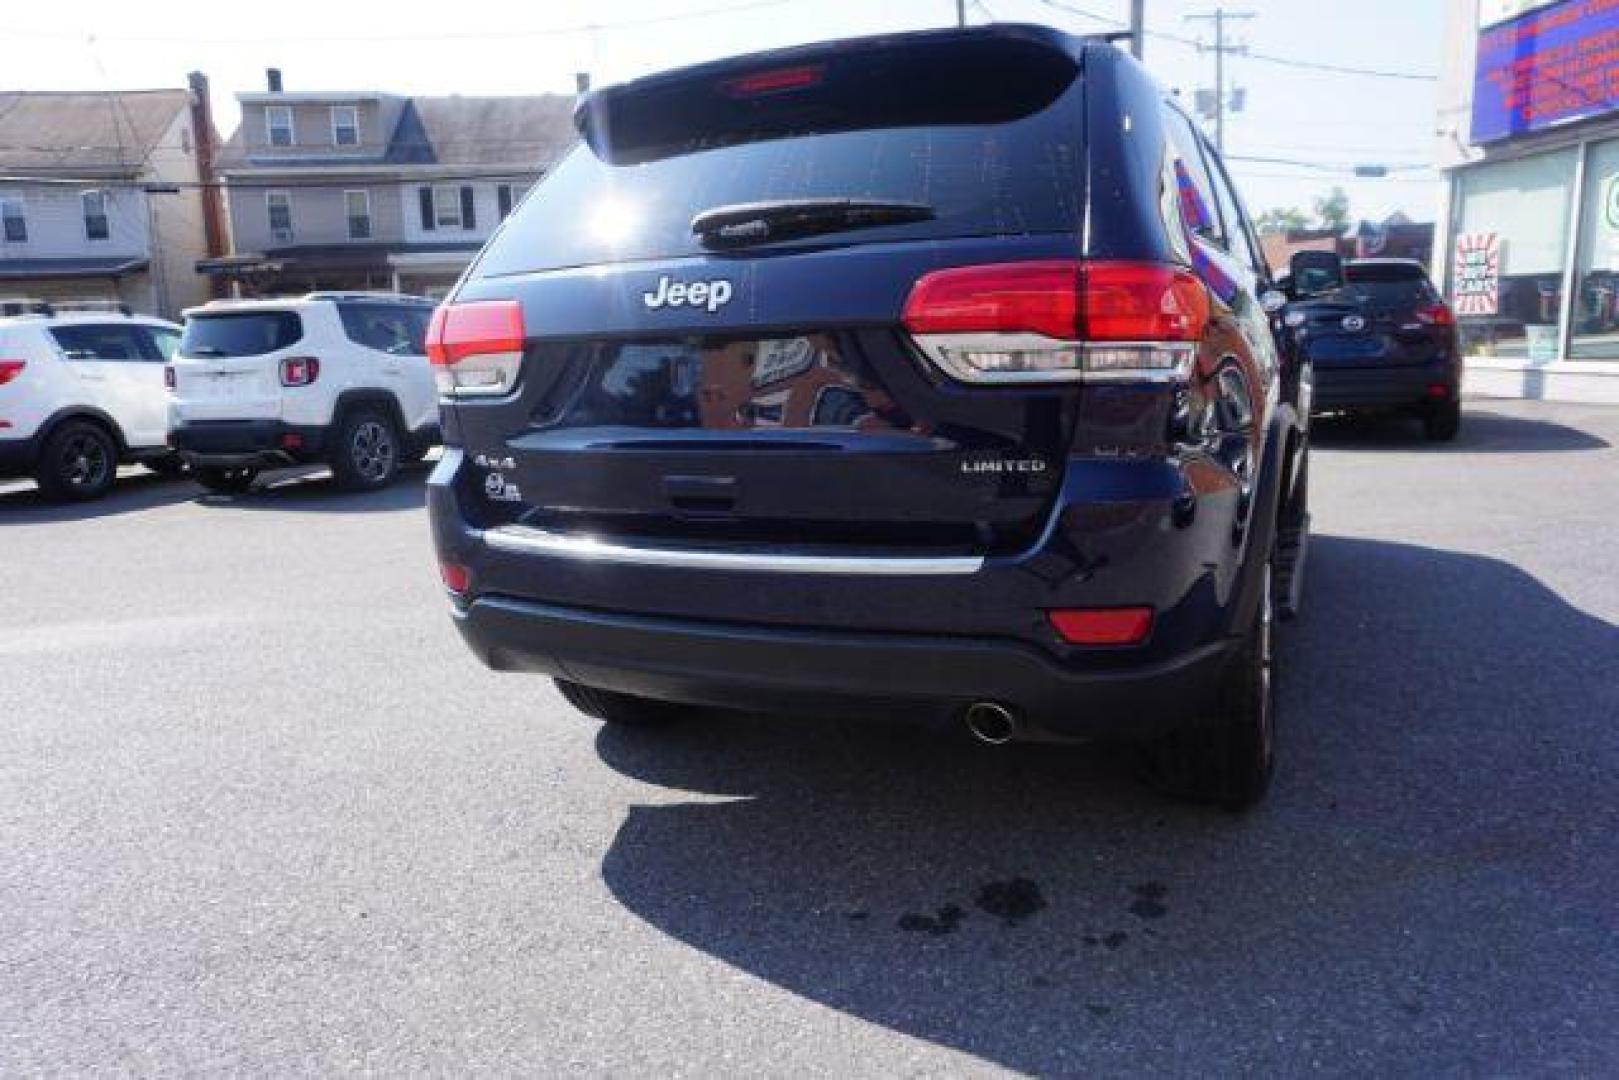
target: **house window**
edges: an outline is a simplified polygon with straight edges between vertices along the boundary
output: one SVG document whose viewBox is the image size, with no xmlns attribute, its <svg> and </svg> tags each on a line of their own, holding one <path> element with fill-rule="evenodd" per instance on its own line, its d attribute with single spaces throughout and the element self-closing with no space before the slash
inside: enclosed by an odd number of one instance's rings
<svg viewBox="0 0 1619 1080">
<path fill-rule="evenodd" d="M 360 142 L 358 110 L 356 106 L 349 105 L 345 106 L 333 106 L 331 110 L 333 137 L 333 143 L 337 146 L 358 146 Z"/>
<path fill-rule="evenodd" d="M 434 223 L 436 228 L 463 228 L 460 191 L 457 187 L 440 185 L 433 188 Z"/>
<path fill-rule="evenodd" d="M 508 183 L 497 185 L 497 196 L 498 220 L 502 221 L 510 215 L 514 204 L 514 186 Z"/>
<path fill-rule="evenodd" d="M 3 221 L 3 240 L 7 243 L 25 243 L 28 239 L 27 224 L 23 199 L 15 197 L 0 198 L 0 221 Z"/>
<path fill-rule="evenodd" d="M 344 197 L 348 231 L 348 236 L 352 239 L 368 239 L 372 235 L 369 192 L 365 190 L 350 190 L 344 192 Z"/>
<path fill-rule="evenodd" d="M 293 230 L 290 191 L 271 191 L 266 193 L 269 226 L 274 241 L 289 242 L 293 239 Z"/>
<path fill-rule="evenodd" d="M 269 145 L 276 147 L 289 147 L 294 145 L 294 132 L 292 111 L 289 106 L 267 106 L 265 112 Z"/>
<path fill-rule="evenodd" d="M 86 237 L 90 240 L 107 240 L 110 235 L 108 213 L 107 192 L 100 190 L 89 190 L 81 193 L 81 199 Z"/>
</svg>

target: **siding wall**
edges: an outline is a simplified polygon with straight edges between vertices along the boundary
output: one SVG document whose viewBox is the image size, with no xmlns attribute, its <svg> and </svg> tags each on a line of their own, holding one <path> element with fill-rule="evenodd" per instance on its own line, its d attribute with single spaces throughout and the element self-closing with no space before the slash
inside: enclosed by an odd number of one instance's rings
<svg viewBox="0 0 1619 1080">
<path fill-rule="evenodd" d="M 279 178 L 252 178 L 251 186 L 226 190 L 234 249 L 239 253 L 264 251 L 280 247 L 356 243 L 399 243 L 402 237 L 400 188 L 394 184 L 324 175 L 314 168 L 307 175 L 289 179 L 285 188 L 273 189 L 265 187 Z M 369 239 L 354 240 L 349 237 L 344 191 L 352 189 L 369 191 L 372 228 Z M 270 233 L 267 190 L 286 190 L 291 199 L 293 238 L 290 242 L 276 239 Z M 321 187 L 300 186 L 319 182 Z"/>
<path fill-rule="evenodd" d="M 23 243 L 9 243 L 0 238 L 0 258 L 15 258 L 146 257 L 148 249 L 147 195 L 124 181 L 109 181 L 107 211 L 109 222 L 109 239 L 93 241 L 87 238 L 81 200 L 81 187 L 38 183 L 0 183 L 0 197 L 21 197 L 25 205 L 28 239 Z"/>
</svg>

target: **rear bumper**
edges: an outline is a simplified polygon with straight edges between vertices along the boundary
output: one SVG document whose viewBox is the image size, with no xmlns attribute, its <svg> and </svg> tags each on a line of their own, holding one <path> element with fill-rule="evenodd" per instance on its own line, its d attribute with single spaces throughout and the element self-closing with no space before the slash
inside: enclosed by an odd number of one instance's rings
<svg viewBox="0 0 1619 1080">
<path fill-rule="evenodd" d="M 1316 364 L 1313 369 L 1314 383 L 1313 410 L 1317 412 L 1361 408 L 1395 408 L 1458 400 L 1460 388 L 1460 367 L 1454 360 L 1441 359 L 1427 363 L 1397 366 L 1374 366 L 1370 364 Z M 1430 388 L 1442 388 L 1442 393 Z"/>
<path fill-rule="evenodd" d="M 457 626 L 476 655 L 494 669 L 538 672 L 605 689 L 694 704 L 820 715 L 853 707 L 875 718 L 900 712 L 942 718 L 978 701 L 995 701 L 1023 713 L 1031 732 L 1069 738 L 1146 738 L 1208 713 L 1222 671 L 1257 596 L 1255 565 L 1233 541 L 1237 496 L 1210 468 L 1188 475 L 1165 461 L 1071 462 L 1045 537 L 1020 555 L 933 559 L 794 555 L 768 549 L 758 555 L 682 551 L 631 560 L 607 544 L 585 544 L 583 550 L 509 543 L 510 531 L 472 518 L 487 515 L 483 470 L 451 446 L 428 483 L 429 513 L 439 559 L 466 568 L 472 584 L 454 605 Z M 1086 648 L 1067 644 L 1054 632 L 1046 612 L 1060 608 L 1105 608 L 1148 605 L 1157 613 L 1149 639 L 1137 648 Z M 1270 522 L 1280 467 L 1269 452 L 1256 520 Z M 1254 539 L 1261 550 L 1269 543 L 1269 528 Z"/>
<path fill-rule="evenodd" d="M 860 708 L 876 716 L 899 714 L 945 720 L 979 700 L 1000 703 L 1027 719 L 1036 733 L 1062 738 L 1144 739 L 1187 721 L 1208 701 L 1236 643 L 1223 639 L 1160 663 L 1116 671 L 1076 671 L 1020 642 L 922 635 L 786 629 L 588 611 L 487 595 L 456 611 L 456 625 L 475 654 L 495 670 L 537 672 L 592 686 L 658 699 L 710 706 L 830 715 Z"/>
<path fill-rule="evenodd" d="M 291 425 L 279 420 L 257 419 L 253 420 L 221 420 L 184 422 L 170 429 L 169 443 L 188 464 L 205 467 L 253 468 L 276 468 L 320 459 L 326 450 L 328 428 L 321 426 Z"/>
</svg>

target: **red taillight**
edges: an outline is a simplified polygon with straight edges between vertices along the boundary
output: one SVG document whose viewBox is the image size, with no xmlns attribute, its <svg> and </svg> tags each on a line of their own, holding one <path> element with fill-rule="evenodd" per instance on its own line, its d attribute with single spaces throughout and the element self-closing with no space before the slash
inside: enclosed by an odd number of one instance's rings
<svg viewBox="0 0 1619 1080">
<path fill-rule="evenodd" d="M 470 586 L 471 575 L 469 569 L 461 564 L 442 562 L 439 565 L 441 579 L 448 590 L 458 595 L 466 593 Z"/>
<path fill-rule="evenodd" d="M 1139 644 L 1146 639 L 1153 623 L 1153 610 L 1150 606 L 1113 609 L 1076 609 L 1054 610 L 1048 613 L 1051 624 L 1065 641 L 1071 644 L 1093 646 L 1114 646 Z"/>
<path fill-rule="evenodd" d="M 1079 265 L 1071 261 L 1050 261 L 963 267 L 932 272 L 919 279 L 908 297 L 903 314 L 904 325 L 912 334 L 1003 333 L 1034 333 L 1060 340 L 1074 340 L 1079 334 Z"/>
<path fill-rule="evenodd" d="M 1451 308 L 1443 302 L 1418 310 L 1417 315 L 1418 320 L 1429 325 L 1440 326 L 1454 326 L 1454 315 Z"/>
<path fill-rule="evenodd" d="M 720 85 L 723 92 L 734 98 L 754 97 L 808 88 L 819 84 L 824 76 L 824 65 L 815 64 L 789 67 L 762 71 L 724 81 Z"/>
<path fill-rule="evenodd" d="M 26 362 L 21 360 L 0 360 L 0 385 L 4 385 L 13 381 L 20 375 L 26 366 Z"/>
<path fill-rule="evenodd" d="M 1062 260 L 961 267 L 928 273 L 915 284 L 903 308 L 903 324 L 927 355 L 954 378 L 975 383 L 1106 380 L 1117 381 L 1174 379 L 1184 375 L 1211 319 L 1211 300 L 1203 282 L 1187 268 L 1154 263 Z"/>
<path fill-rule="evenodd" d="M 298 387 L 311 385 L 318 379 L 320 368 L 320 361 L 314 357 L 286 357 L 280 361 L 280 381 L 283 386 Z"/>
<path fill-rule="evenodd" d="M 459 303 L 440 306 L 433 314 L 427 334 L 427 352 L 441 392 L 449 396 L 503 394 L 511 389 L 520 366 L 525 334 L 521 304 L 514 300 Z"/>
<path fill-rule="evenodd" d="M 919 280 L 908 298 L 903 317 L 906 328 L 916 334 L 949 333 L 1034 333 L 1061 340 L 1152 342 L 1196 341 L 1203 336 L 1211 314 L 1207 289 L 1197 277 L 1185 268 L 1151 263 L 1044 261 L 955 268 L 931 273 Z"/>
<path fill-rule="evenodd" d="M 1083 265 L 1083 337 L 1090 341 L 1141 342 L 1173 342 L 1196 341 L 1204 336 L 1211 314 L 1209 294 L 1201 280 L 1184 268 L 1155 264 L 1119 262 L 1092 262 Z"/>
<path fill-rule="evenodd" d="M 175 368 L 171 365 L 165 365 L 164 372 L 164 384 L 166 389 L 173 392 L 177 386 Z"/>
</svg>

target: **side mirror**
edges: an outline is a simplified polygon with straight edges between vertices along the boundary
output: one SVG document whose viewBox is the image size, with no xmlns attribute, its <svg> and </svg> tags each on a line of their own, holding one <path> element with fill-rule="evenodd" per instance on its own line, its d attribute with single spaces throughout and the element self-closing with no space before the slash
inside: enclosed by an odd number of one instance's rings
<svg viewBox="0 0 1619 1080">
<path fill-rule="evenodd" d="M 1273 287 L 1266 290 L 1260 296 L 1261 307 L 1267 315 L 1276 315 L 1284 309 L 1289 301 L 1287 295 L 1279 289 Z"/>
</svg>

